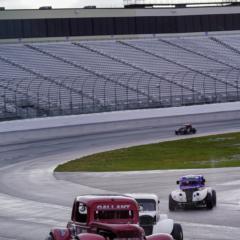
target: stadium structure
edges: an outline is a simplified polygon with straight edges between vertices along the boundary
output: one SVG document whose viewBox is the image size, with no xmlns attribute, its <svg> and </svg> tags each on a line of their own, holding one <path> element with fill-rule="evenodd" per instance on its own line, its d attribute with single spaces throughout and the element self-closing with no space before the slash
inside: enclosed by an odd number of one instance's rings
<svg viewBox="0 0 240 240">
<path fill-rule="evenodd" d="M 26 118 L 110 111 L 131 109 L 178 106 L 209 103 L 235 101 L 239 101 L 240 79 L 240 12 L 240 7 L 237 2 L 225 2 L 203 5 L 186 3 L 165 5 L 157 4 L 153 2 L 143 3 L 127 1 L 124 8 L 114 9 L 106 9 L 89 6 L 80 9 L 54 9 L 48 7 L 32 10 L 7 10 L 2 7 L 0 13 L 0 119 Z"/>
</svg>

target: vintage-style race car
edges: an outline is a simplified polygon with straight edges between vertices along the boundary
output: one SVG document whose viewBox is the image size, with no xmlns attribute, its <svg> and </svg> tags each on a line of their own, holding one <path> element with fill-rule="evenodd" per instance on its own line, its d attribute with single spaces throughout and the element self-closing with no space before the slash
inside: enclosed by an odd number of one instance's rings
<svg viewBox="0 0 240 240">
<path fill-rule="evenodd" d="M 217 200 L 216 195 L 216 191 L 210 187 L 206 187 L 205 184 L 205 178 L 201 175 L 188 175 L 181 177 L 177 182 L 178 185 L 179 183 L 179 189 L 172 192 L 169 196 L 169 210 L 172 211 L 176 210 L 177 208 L 196 207 L 205 207 L 208 209 L 212 209 L 216 204 Z"/>
<path fill-rule="evenodd" d="M 195 134 L 197 132 L 196 128 L 195 128 L 190 124 L 185 124 L 185 125 L 176 130 L 175 129 L 175 134 L 178 135 L 182 135 Z"/>
<path fill-rule="evenodd" d="M 163 233 L 155 234 L 150 236 L 146 236 L 143 228 L 138 225 L 139 221 L 139 210 L 138 203 L 131 197 L 115 195 L 85 195 L 76 197 L 73 205 L 71 219 L 68 223 L 66 228 L 53 228 L 45 240 L 123 240 L 174 240 L 171 235 Z"/>
<path fill-rule="evenodd" d="M 164 233 L 171 234 L 175 240 L 183 240 L 183 233 L 181 225 L 179 223 L 175 223 L 173 220 L 168 218 L 167 214 L 161 214 L 160 211 L 160 201 L 157 195 L 156 194 L 134 193 L 132 194 L 128 194 L 126 195 L 132 197 L 138 202 L 139 206 L 139 222 L 140 226 L 144 229 L 146 235 L 148 235 L 160 233 Z"/>
</svg>

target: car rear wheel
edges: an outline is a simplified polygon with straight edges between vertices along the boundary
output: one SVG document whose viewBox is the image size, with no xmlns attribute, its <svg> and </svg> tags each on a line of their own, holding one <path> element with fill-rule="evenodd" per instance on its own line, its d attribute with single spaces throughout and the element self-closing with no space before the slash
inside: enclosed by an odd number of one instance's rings
<svg viewBox="0 0 240 240">
<path fill-rule="evenodd" d="M 213 189 L 212 194 L 213 206 L 216 206 L 217 202 L 216 191 L 214 190 Z"/>
<path fill-rule="evenodd" d="M 183 233 L 181 225 L 177 223 L 174 223 L 172 233 L 171 232 L 172 237 L 176 240 L 183 240 Z"/>
<path fill-rule="evenodd" d="M 214 205 L 212 195 L 209 193 L 207 193 L 206 201 L 206 205 L 207 209 L 211 210 L 212 209 Z"/>
<path fill-rule="evenodd" d="M 195 128 L 193 128 L 192 131 L 193 135 L 194 134 L 197 132 Z"/>
<path fill-rule="evenodd" d="M 50 234 L 44 239 L 47 240 L 54 240 L 53 236 Z"/>
<path fill-rule="evenodd" d="M 171 195 L 170 193 L 169 198 L 169 209 L 170 211 L 174 211 L 176 208 L 176 204 Z"/>
</svg>

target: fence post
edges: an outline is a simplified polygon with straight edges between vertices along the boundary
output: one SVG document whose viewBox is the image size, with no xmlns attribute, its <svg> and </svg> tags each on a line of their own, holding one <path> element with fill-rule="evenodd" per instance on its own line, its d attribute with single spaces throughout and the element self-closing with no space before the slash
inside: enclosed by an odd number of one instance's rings
<svg viewBox="0 0 240 240">
<path fill-rule="evenodd" d="M 237 100 L 239 100 L 239 81 L 240 71 L 238 71 L 238 77 L 236 81 L 237 83 Z"/>
<path fill-rule="evenodd" d="M 74 77 L 71 81 L 69 94 L 69 98 L 70 104 L 69 102 L 70 106 L 70 114 L 74 114 L 73 111 L 73 99 L 72 92 L 73 86 L 75 83 L 77 79 L 77 77 Z"/>
<path fill-rule="evenodd" d="M 7 112 L 7 97 L 6 99 L 7 94 L 6 89 L 7 91 L 9 87 L 9 83 L 13 81 L 12 79 L 10 80 L 9 78 L 7 81 L 7 86 L 5 86 L 4 91 L 4 101 L 5 115 Z"/>
<path fill-rule="evenodd" d="M 149 105 L 150 101 L 150 83 L 153 76 L 150 76 L 149 80 L 148 81 L 148 106 L 151 106 Z"/>
<path fill-rule="evenodd" d="M 199 73 L 194 73 L 193 80 L 192 90 L 194 91 L 192 91 L 193 95 L 193 104 L 195 104 L 195 100 L 196 88 L 195 90 L 196 84 L 195 86 L 196 77 L 198 74 Z"/>
<path fill-rule="evenodd" d="M 84 91 L 85 84 L 87 80 L 85 76 L 83 83 L 82 81 L 81 90 L 81 92 L 85 92 Z M 81 96 L 82 98 L 82 112 L 85 113 L 84 99 L 83 93 Z"/>
<path fill-rule="evenodd" d="M 140 78 L 141 77 L 137 78 L 137 106 L 140 107 L 140 106 L 139 103 L 140 105 L 139 94 L 139 86 Z M 141 73 L 134 73 L 132 75 L 133 77 L 134 75 L 135 74 L 136 76 Z M 144 74 L 143 72 L 142 74 Z"/>
<path fill-rule="evenodd" d="M 30 85 L 31 85 L 33 80 L 31 78 L 29 82 L 28 81 L 27 90 L 27 104 L 29 105 L 30 103 L 29 97 L 30 93 Z M 29 106 L 27 108 L 27 117 L 29 117 Z"/>
<path fill-rule="evenodd" d="M 129 81 L 131 77 L 132 76 L 128 76 L 127 79 L 127 85 L 126 92 L 127 100 L 126 98 L 127 102 L 127 109 L 129 109 Z"/>
<path fill-rule="evenodd" d="M 104 107 L 106 110 L 106 91 L 107 81 L 108 80 L 104 79 Z M 110 78 L 111 78 L 111 77 L 110 76 Z"/>
<path fill-rule="evenodd" d="M 204 92 L 204 103 L 206 103 L 206 75 L 204 74 L 203 88 Z"/>
<path fill-rule="evenodd" d="M 18 89 L 23 80 L 24 79 L 18 79 L 18 81 L 16 85 L 15 94 L 15 101 L 16 115 L 19 116 L 19 111 L 18 110 L 19 104 L 17 98 L 17 96 L 18 92 L 22 92 L 20 91 L 18 91 Z"/>
<path fill-rule="evenodd" d="M 64 77 L 63 80 L 61 77 L 60 81 L 61 81 L 59 86 L 58 89 L 58 100 L 60 107 L 60 115 L 64 114 L 63 113 L 62 103 L 61 94 L 61 88 L 64 83 L 64 79 L 65 81 Z"/>
<path fill-rule="evenodd" d="M 181 105 L 184 105 L 184 96 L 183 89 L 184 83 L 183 79 L 184 81 L 186 76 L 189 72 L 186 71 L 183 75 L 183 77 L 181 79 L 181 87 L 182 85 L 181 90 Z M 176 74 L 178 74 L 177 72 Z"/>
<path fill-rule="evenodd" d="M 114 102 L 115 106 L 114 107 L 116 112 L 117 108 L 117 88 L 116 87 L 117 83 L 115 81 L 114 90 Z"/>
</svg>

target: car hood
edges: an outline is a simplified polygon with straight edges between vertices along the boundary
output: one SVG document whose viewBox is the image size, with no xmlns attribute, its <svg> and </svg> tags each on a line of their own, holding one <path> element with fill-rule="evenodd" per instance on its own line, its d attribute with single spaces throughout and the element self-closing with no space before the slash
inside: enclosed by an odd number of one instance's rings
<svg viewBox="0 0 240 240">
<path fill-rule="evenodd" d="M 143 229 L 136 224 L 112 224 L 96 222 L 92 222 L 94 223 L 91 223 L 91 227 L 107 231 L 109 231 L 113 233 L 119 238 L 127 238 L 138 237 L 142 237 L 143 233 Z"/>
<path fill-rule="evenodd" d="M 139 216 L 150 216 L 154 218 L 156 215 L 156 211 L 141 211 L 140 213 L 139 211 Z"/>
</svg>

